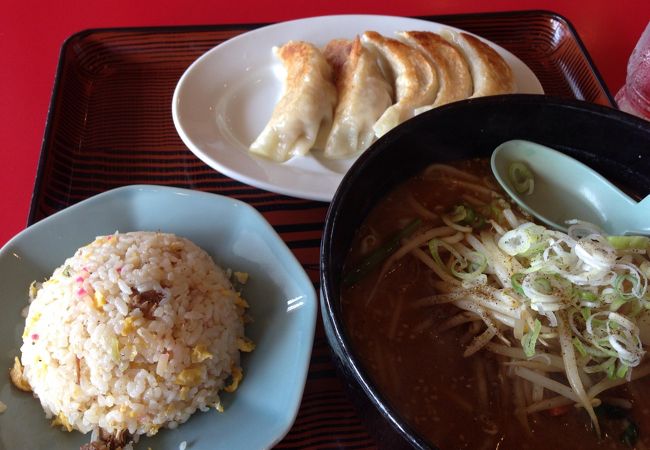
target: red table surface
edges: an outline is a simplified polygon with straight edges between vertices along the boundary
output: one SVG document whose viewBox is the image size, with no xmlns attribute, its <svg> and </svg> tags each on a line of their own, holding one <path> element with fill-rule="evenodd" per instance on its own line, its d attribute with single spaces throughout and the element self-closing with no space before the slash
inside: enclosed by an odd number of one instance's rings
<svg viewBox="0 0 650 450">
<path fill-rule="evenodd" d="M 398 1 L 376 0 L 313 2 L 301 0 L 239 0 L 232 2 L 209 0 L 195 0 L 188 2 L 169 0 L 110 0 L 106 2 L 67 0 L 45 2 L 11 0 L 3 3 L 0 9 L 0 49 L 3 60 L 0 70 L 0 133 L 2 145 L 0 149 L 0 246 L 25 227 L 60 47 L 68 36 L 83 29 L 105 27 L 189 25 L 231 23 L 266 23 L 327 14 L 360 13 L 411 16 L 535 9 L 550 10 L 563 16 L 573 24 L 612 94 L 624 83 L 626 62 L 633 48 L 650 17 L 650 0 L 543 1 L 539 0 L 405 0 Z"/>
</svg>

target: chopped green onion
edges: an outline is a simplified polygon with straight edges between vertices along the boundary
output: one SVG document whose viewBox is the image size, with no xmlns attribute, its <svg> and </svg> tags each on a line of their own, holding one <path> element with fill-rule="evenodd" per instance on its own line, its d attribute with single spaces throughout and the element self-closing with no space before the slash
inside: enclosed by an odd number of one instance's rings
<svg viewBox="0 0 650 450">
<path fill-rule="evenodd" d="M 62 273 L 65 277 L 69 277 L 71 276 L 70 269 L 71 269 L 69 265 L 66 265 L 63 270 Z"/>
<path fill-rule="evenodd" d="M 498 222 L 502 220 L 503 218 L 503 211 L 496 205 L 492 202 L 489 207 L 491 216 L 492 217 Z"/>
<path fill-rule="evenodd" d="M 484 205 L 478 208 L 478 210 L 481 214 L 483 216 L 488 218 L 493 219 L 498 222 L 501 222 L 503 217 L 502 211 L 494 200 L 490 204 Z"/>
<path fill-rule="evenodd" d="M 514 256 L 526 252 L 531 247 L 531 241 L 529 235 L 521 230 L 516 229 L 508 231 L 499 239 L 498 244 L 499 248 L 511 256 Z"/>
<path fill-rule="evenodd" d="M 544 294 L 550 294 L 552 291 L 551 284 L 548 278 L 540 277 L 538 277 L 533 280 L 533 287 L 540 292 Z"/>
<path fill-rule="evenodd" d="M 465 217 L 459 221 L 460 224 L 475 227 L 476 225 L 482 217 L 476 213 L 474 209 L 467 205 L 462 205 L 466 213 Z"/>
<path fill-rule="evenodd" d="M 473 228 L 479 229 L 483 228 L 486 224 L 487 223 L 485 219 L 482 215 L 477 215 L 477 217 L 474 222 L 472 226 L 473 226 Z"/>
<path fill-rule="evenodd" d="M 618 353 L 608 348 L 609 344 L 609 340 L 606 338 L 601 340 L 593 341 L 593 344 L 595 344 L 595 349 L 586 348 L 589 354 L 599 357 L 603 356 L 617 358 L 619 357 Z M 613 367 L 612 370 L 611 368 L 613 378 Z"/>
<path fill-rule="evenodd" d="M 544 252 L 548 245 L 544 242 L 537 242 L 539 243 L 535 243 L 531 244 L 529 248 L 525 251 L 519 254 L 519 255 L 529 259 L 533 259 L 535 256 L 539 255 Z"/>
<path fill-rule="evenodd" d="M 615 374 L 617 378 L 624 378 L 627 373 L 629 366 L 623 363 L 619 362 L 619 364 Z"/>
<path fill-rule="evenodd" d="M 521 285 L 521 281 L 522 281 L 525 275 L 524 273 L 516 273 L 511 276 L 511 284 L 514 291 L 521 295 L 525 295 L 523 289 Z"/>
<path fill-rule="evenodd" d="M 616 277 L 614 284 L 614 288 L 618 295 L 619 295 L 623 298 L 627 299 L 635 297 L 634 291 L 638 285 L 639 279 L 629 274 L 621 274 Z M 625 291 L 623 284 L 626 281 L 632 283 L 632 290 L 628 292 Z"/>
<path fill-rule="evenodd" d="M 574 337 L 572 341 L 574 346 L 583 357 L 587 356 L 587 352 L 582 342 L 576 337 Z"/>
<path fill-rule="evenodd" d="M 459 205 L 454 208 L 454 209 L 449 218 L 451 221 L 456 223 L 460 222 L 464 220 L 468 217 L 468 209 L 463 205 Z"/>
<path fill-rule="evenodd" d="M 354 268 L 350 270 L 343 280 L 343 285 L 351 285 L 356 283 L 366 275 L 374 268 L 386 259 L 400 247 L 401 240 L 413 234 L 420 225 L 421 221 L 419 218 L 413 220 L 404 228 L 398 232 L 387 242 L 373 251 L 370 255 Z"/>
<path fill-rule="evenodd" d="M 451 221 L 460 225 L 469 226 L 478 229 L 484 226 L 486 222 L 484 217 L 476 212 L 477 211 L 470 206 L 465 204 L 461 204 L 454 207 L 453 211 L 448 216 Z"/>
<path fill-rule="evenodd" d="M 610 304 L 610 311 L 618 311 L 624 304 L 628 302 L 628 299 L 620 297 L 616 299 Z"/>
<path fill-rule="evenodd" d="M 465 224 L 470 225 L 476 221 L 477 220 L 477 216 L 475 210 L 467 206 L 465 206 L 466 213 L 466 217 L 461 221 Z"/>
<path fill-rule="evenodd" d="M 628 309 L 626 315 L 630 318 L 636 318 L 643 310 L 643 305 L 641 301 L 637 300 L 637 301 L 626 302 L 632 307 L 628 307 Z"/>
<path fill-rule="evenodd" d="M 520 162 L 511 163 L 508 171 L 510 180 L 515 190 L 520 194 L 525 193 L 529 195 L 534 191 L 534 175 L 526 165 Z"/>
<path fill-rule="evenodd" d="M 472 252 L 471 254 L 475 259 L 470 266 L 470 272 L 463 272 L 455 270 L 457 265 L 461 270 L 468 267 L 467 260 L 463 260 L 461 261 L 457 259 L 452 265 L 450 270 L 452 274 L 458 278 L 465 280 L 473 280 L 477 278 L 480 274 L 484 273 L 488 265 L 486 256 L 480 253 L 476 252 Z"/>
<path fill-rule="evenodd" d="M 598 296 L 592 292 L 588 291 L 580 290 L 579 292 L 578 290 L 578 295 L 581 300 L 589 301 L 590 302 L 594 302 L 598 301 Z"/>
<path fill-rule="evenodd" d="M 607 239 L 610 245 L 616 249 L 620 250 L 629 249 L 650 249 L 650 238 L 645 236 L 607 236 Z"/>
<path fill-rule="evenodd" d="M 433 238 L 428 243 L 428 247 L 433 260 L 438 267 L 443 270 L 450 273 L 461 280 L 472 281 L 478 279 L 480 275 L 484 273 L 488 266 L 487 257 L 481 253 L 475 252 L 470 252 L 469 255 L 471 258 L 469 264 L 467 259 L 462 256 L 449 244 L 441 240 Z M 448 268 L 443 262 L 438 251 L 439 246 L 443 247 L 450 252 L 454 260 Z M 462 271 L 469 267 L 469 272 Z"/>
<path fill-rule="evenodd" d="M 533 329 L 528 333 L 523 336 L 521 340 L 522 345 L 525 355 L 529 358 L 535 355 L 535 346 L 541 330 L 541 322 L 537 319 L 535 319 Z"/>
<path fill-rule="evenodd" d="M 594 319 L 592 321 L 593 326 L 596 327 L 602 327 L 606 326 L 608 320 Z"/>
</svg>

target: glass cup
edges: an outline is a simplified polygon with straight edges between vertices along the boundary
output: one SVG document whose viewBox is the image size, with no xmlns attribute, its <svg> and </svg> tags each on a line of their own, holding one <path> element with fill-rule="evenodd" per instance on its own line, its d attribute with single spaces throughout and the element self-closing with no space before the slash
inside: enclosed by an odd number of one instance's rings
<svg viewBox="0 0 650 450">
<path fill-rule="evenodd" d="M 626 82 L 616 95 L 616 99 L 619 109 L 643 118 L 650 120 L 650 22 L 649 22 L 634 49 L 628 61 L 627 70 Z"/>
</svg>

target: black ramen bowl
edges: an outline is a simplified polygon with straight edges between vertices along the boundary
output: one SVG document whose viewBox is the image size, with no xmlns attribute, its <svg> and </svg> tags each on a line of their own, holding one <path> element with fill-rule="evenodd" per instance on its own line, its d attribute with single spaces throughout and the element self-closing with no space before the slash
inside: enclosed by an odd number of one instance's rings
<svg viewBox="0 0 650 450">
<path fill-rule="evenodd" d="M 650 194 L 650 123 L 614 109 L 578 101 L 531 95 L 511 95 L 473 99 L 443 106 L 416 117 L 399 126 L 379 140 L 361 156 L 344 177 L 329 208 L 322 241 L 320 261 L 321 307 L 327 337 L 332 348 L 336 365 L 349 388 L 351 396 L 378 442 L 383 448 L 435 448 L 435 443 L 428 442 L 411 429 L 369 377 L 353 347 L 343 320 L 340 297 L 343 266 L 356 231 L 372 208 L 386 193 L 430 164 L 480 157 L 488 158 L 498 145 L 510 139 L 525 139 L 555 148 L 583 162 L 613 181 L 642 196 Z"/>
</svg>

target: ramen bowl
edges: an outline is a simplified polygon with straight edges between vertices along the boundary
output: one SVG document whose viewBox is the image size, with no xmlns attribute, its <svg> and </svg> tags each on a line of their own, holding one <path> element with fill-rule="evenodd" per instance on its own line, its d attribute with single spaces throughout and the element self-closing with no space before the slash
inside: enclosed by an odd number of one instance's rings
<svg viewBox="0 0 650 450">
<path fill-rule="evenodd" d="M 380 388 L 372 369 L 364 364 L 351 338 L 356 329 L 344 319 L 344 309 L 341 298 L 345 262 L 357 231 L 374 206 L 393 189 L 431 164 L 490 157 L 491 153 L 499 144 L 512 139 L 524 139 L 554 148 L 583 162 L 629 192 L 644 198 L 650 191 L 650 123 L 614 109 L 579 101 L 532 95 L 509 95 L 467 100 L 440 107 L 405 122 L 380 139 L 360 157 L 345 176 L 334 197 L 327 216 L 322 242 L 320 263 L 321 277 L 321 309 L 327 335 L 337 367 L 350 388 L 351 397 L 361 410 L 370 431 L 375 434 L 380 445 L 387 448 L 435 448 L 441 442 L 433 442 L 418 431 L 413 420 L 406 420 L 398 401 L 390 401 L 386 392 Z M 400 381 L 407 384 L 419 378 L 419 373 L 412 373 Z M 444 430 L 446 426 L 443 416 L 437 427 Z M 445 361 L 434 359 L 430 364 L 445 365 Z M 470 423 L 468 429 L 477 425 Z"/>
</svg>

